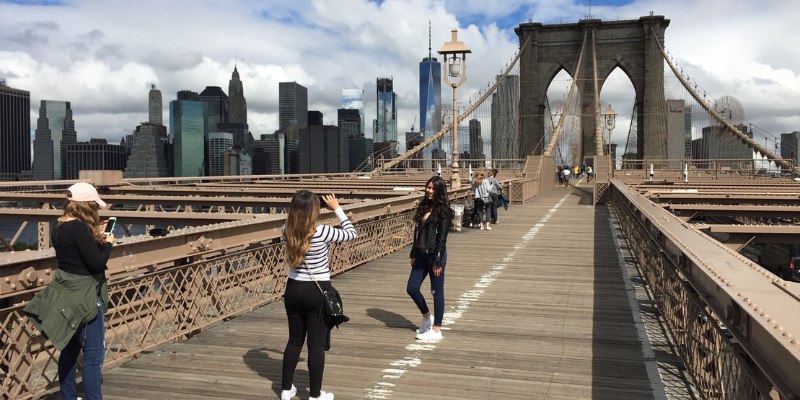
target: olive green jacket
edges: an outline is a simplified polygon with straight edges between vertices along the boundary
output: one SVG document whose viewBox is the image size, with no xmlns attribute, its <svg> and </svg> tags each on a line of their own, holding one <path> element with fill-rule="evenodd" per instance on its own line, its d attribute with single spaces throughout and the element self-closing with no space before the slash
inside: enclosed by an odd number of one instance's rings
<svg viewBox="0 0 800 400">
<path fill-rule="evenodd" d="M 31 321 L 47 338 L 51 340 L 55 348 L 62 350 L 69 342 L 81 325 L 94 319 L 98 312 L 98 308 L 96 300 L 97 286 L 100 285 L 100 296 L 106 311 L 108 303 L 108 286 L 104 275 L 79 275 L 57 270 L 53 281 L 41 292 L 37 293 L 23 311 Z"/>
</svg>

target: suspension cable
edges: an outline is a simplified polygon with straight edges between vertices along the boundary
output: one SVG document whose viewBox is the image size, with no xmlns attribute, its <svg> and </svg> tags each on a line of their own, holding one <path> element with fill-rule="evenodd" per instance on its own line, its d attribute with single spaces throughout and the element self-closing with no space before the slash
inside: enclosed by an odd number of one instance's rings
<svg viewBox="0 0 800 400">
<path fill-rule="evenodd" d="M 694 90 L 678 70 L 667 55 L 656 33 L 654 28 L 651 28 L 656 43 L 665 61 L 684 87 L 692 96 L 715 120 L 723 125 L 727 130 L 732 135 L 749 147 L 776 164 L 790 171 L 794 177 L 800 176 L 800 168 L 793 166 L 791 161 L 783 158 L 773 153 L 742 132 L 729 121 L 723 117 Z"/>
<path fill-rule="evenodd" d="M 401 162 L 416 153 L 421 151 L 428 146 L 452 130 L 452 125 L 457 126 L 466 118 L 493 93 L 501 83 L 505 81 L 507 76 L 518 61 L 522 53 L 530 43 L 532 35 L 530 35 L 520 48 L 513 60 L 508 66 L 501 76 L 496 79 L 495 83 L 473 104 L 464 112 L 458 115 L 458 120 L 442 129 L 418 145 L 392 160 L 374 169 L 371 174 L 378 175 L 393 168 Z M 454 146 L 459 145 L 455 142 Z"/>
<path fill-rule="evenodd" d="M 567 100 L 565 104 L 572 104 L 572 99 L 574 92 L 574 90 L 580 77 L 582 63 L 583 57 L 588 35 L 588 31 L 584 31 L 584 35 L 577 63 L 576 72 L 569 90 Z M 562 112 L 559 121 L 550 140 L 546 149 L 544 150 L 543 155 L 547 157 L 552 157 L 552 152 L 560 133 L 566 118 L 566 112 Z"/>
</svg>

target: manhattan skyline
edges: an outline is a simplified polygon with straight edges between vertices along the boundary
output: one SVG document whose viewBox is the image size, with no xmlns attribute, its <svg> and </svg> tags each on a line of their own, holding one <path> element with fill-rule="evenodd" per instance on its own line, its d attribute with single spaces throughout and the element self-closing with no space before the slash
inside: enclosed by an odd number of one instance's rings
<svg viewBox="0 0 800 400">
<path fill-rule="evenodd" d="M 575 22 L 589 16 L 603 20 L 636 19 L 652 12 L 672 20 L 664 39 L 668 52 L 713 99 L 732 94 L 743 103 L 747 120 L 773 135 L 800 130 L 800 54 L 793 49 L 790 19 L 798 8 L 790 1 L 775 1 L 765 8 L 757 1 L 618 1 L 579 1 L 506 1 L 495 4 L 479 1 L 444 2 L 440 1 L 275 1 L 235 3 L 223 8 L 213 2 L 195 1 L 120 3 L 48 0 L 44 1 L 0 1 L 0 77 L 11 87 L 31 91 L 31 120 L 36 120 L 40 99 L 71 102 L 79 141 L 104 137 L 114 144 L 148 118 L 147 93 L 153 83 L 162 91 L 165 105 L 174 100 L 178 89 L 200 91 L 207 85 L 226 87 L 232 70 L 237 65 L 247 96 L 248 122 L 255 137 L 278 129 L 278 82 L 295 81 L 309 89 L 309 109 L 321 110 L 329 121 L 335 117 L 343 88 L 362 88 L 366 94 L 366 122 L 374 119 L 376 77 L 392 77 L 397 98 L 398 134 L 408 130 L 416 116 L 419 127 L 419 88 L 418 65 L 428 52 L 428 20 L 432 26 L 432 46 L 435 52 L 449 37 L 450 28 L 459 28 L 459 37 L 474 52 L 468 59 L 467 83 L 459 90 L 459 100 L 464 100 L 488 83 L 512 57 L 519 46 L 513 28 L 529 20 L 546 24 Z M 634 101 L 630 86 L 618 69 L 603 89 L 603 97 L 621 113 L 613 141 L 625 143 L 628 107 Z M 449 104 L 449 90 L 443 90 L 443 104 Z"/>
</svg>

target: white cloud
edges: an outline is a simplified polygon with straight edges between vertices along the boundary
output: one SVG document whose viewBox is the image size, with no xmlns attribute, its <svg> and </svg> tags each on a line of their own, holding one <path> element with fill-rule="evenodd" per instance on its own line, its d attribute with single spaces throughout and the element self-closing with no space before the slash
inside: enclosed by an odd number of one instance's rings
<svg viewBox="0 0 800 400">
<path fill-rule="evenodd" d="M 368 127 L 375 114 L 375 78 L 392 75 L 399 98 L 399 133 L 407 130 L 418 111 L 418 62 L 427 55 L 429 19 L 432 25 L 432 45 L 434 53 L 449 38 L 450 28 L 459 27 L 459 36 L 474 53 L 468 58 L 468 81 L 459 91 L 462 100 L 475 93 L 500 72 L 519 46 L 512 28 L 529 19 L 545 23 L 574 22 L 589 14 L 588 5 L 577 5 L 574 0 L 542 1 L 509 0 L 504 2 L 423 0 L 386 0 L 380 3 L 365 0 L 245 1 L 194 0 L 118 2 L 75 0 L 64 6 L 30 6 L 0 3 L 0 75 L 12 86 L 31 91 L 34 121 L 38 114 L 38 99 L 71 100 L 79 133 L 116 139 L 146 117 L 148 85 L 156 83 L 164 95 L 165 114 L 178 89 L 200 91 L 206 86 L 219 86 L 226 90 L 235 61 L 238 66 L 249 107 L 250 124 L 255 136 L 273 131 L 277 126 L 278 81 L 296 81 L 308 87 L 310 108 L 324 112 L 326 121 L 335 121 L 341 88 L 364 87 Z M 794 0 L 771 1 L 768 8 L 757 0 L 677 0 L 673 1 L 643 0 L 620 6 L 592 6 L 591 14 L 598 19 L 636 19 L 653 11 L 672 20 L 666 34 L 666 47 L 677 61 L 712 96 L 734 95 L 743 103 L 749 119 L 775 134 L 800 129 L 800 53 L 795 51 L 792 17 L 797 15 Z M 605 89 L 633 102 L 625 81 L 617 91 L 612 80 Z M 443 103 L 449 104 L 449 90 L 443 87 Z M 627 112 L 621 98 L 618 112 Z"/>
</svg>

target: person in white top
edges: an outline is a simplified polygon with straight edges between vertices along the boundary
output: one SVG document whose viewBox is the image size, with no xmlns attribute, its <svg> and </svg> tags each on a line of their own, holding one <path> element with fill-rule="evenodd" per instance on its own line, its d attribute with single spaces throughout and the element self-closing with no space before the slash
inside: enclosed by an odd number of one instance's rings
<svg viewBox="0 0 800 400">
<path fill-rule="evenodd" d="M 329 243 L 353 240 L 357 236 L 355 228 L 344 212 L 333 194 L 321 196 L 326 208 L 334 212 L 340 221 L 341 228 L 318 224 L 320 209 L 320 198 L 315 194 L 306 190 L 300 190 L 293 197 L 286 224 L 282 227 L 286 263 L 290 268 L 284 298 L 289 328 L 289 337 L 284 353 L 283 359 L 281 400 L 288 400 L 296 395 L 297 389 L 293 384 L 294 373 L 297 366 L 304 341 L 308 341 L 309 400 L 334 400 L 333 393 L 321 391 L 325 357 L 324 351 L 329 349 L 331 321 L 324 317 L 323 300 L 317 283 L 324 289 L 330 288 Z"/>
</svg>

